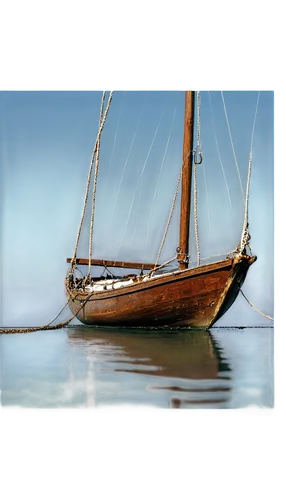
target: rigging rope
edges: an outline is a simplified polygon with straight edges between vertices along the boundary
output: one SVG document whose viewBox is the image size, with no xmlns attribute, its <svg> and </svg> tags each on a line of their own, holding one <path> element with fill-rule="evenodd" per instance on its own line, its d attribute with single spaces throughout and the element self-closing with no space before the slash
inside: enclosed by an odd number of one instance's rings
<svg viewBox="0 0 286 500">
<path fill-rule="evenodd" d="M 201 131 L 201 118 L 200 120 L 201 113 L 200 115 L 201 106 L 200 91 L 198 91 L 197 94 L 197 148 L 200 148 L 201 143 L 200 139 Z"/>
<path fill-rule="evenodd" d="M 149 241 L 150 230 L 152 213 L 152 209 L 154 204 L 154 201 L 156 197 L 159 181 L 161 172 L 163 165 L 161 162 L 159 170 L 158 175 L 153 193 L 153 196 L 150 205 L 148 220 L 147 225 L 147 238 Z"/>
<path fill-rule="evenodd" d="M 197 164 L 195 159 L 194 164 L 194 226 L 196 243 L 197 255 L 197 264 L 199 267 L 200 263 L 200 249 L 199 240 L 198 225 L 197 202 Z M 201 150 L 200 137 L 201 122 L 200 117 L 200 93 L 198 90 L 197 95 L 197 144 L 195 152 L 195 155 L 199 154 L 200 148 Z"/>
<path fill-rule="evenodd" d="M 210 239 L 212 236 L 211 221 L 210 212 L 210 208 L 209 197 L 207 181 L 206 174 L 206 170 L 204 161 L 202 162 L 202 166 L 204 177 L 205 188 L 206 196 L 206 201 L 207 209 L 208 221 L 209 231 Z"/>
<path fill-rule="evenodd" d="M 254 138 L 254 133 L 256 121 L 258 106 L 259 102 L 260 92 L 258 92 L 254 119 L 252 132 L 250 150 L 249 159 L 248 174 L 246 191 L 245 208 L 244 220 L 242 234 L 240 244 L 240 252 L 242 252 L 245 247 L 248 243 L 250 239 L 250 236 L 248 231 L 249 223 L 249 200 L 250 184 L 252 169 L 253 142 Z"/>
<path fill-rule="evenodd" d="M 92 156 L 86 190 L 82 215 L 78 232 L 73 256 L 71 262 L 71 271 L 74 271 L 76 259 L 76 254 L 86 208 L 94 162 L 95 159 L 95 165 L 90 230 L 88 275 L 90 275 L 92 252 L 92 242 L 94 222 L 94 217 L 95 199 L 98 173 L 100 146 L 100 138 L 107 116 L 112 98 L 113 93 L 111 90 L 104 115 L 103 113 L 105 96 L 105 92 L 103 92 L 100 112 L 99 124 L 99 128 Z M 254 134 L 259 101 L 260 92 L 258 92 L 252 132 L 249 159 L 247 185 L 246 189 L 245 210 L 243 229 L 240 244 L 239 251 L 242 252 L 247 244 L 250 238 L 248 231 L 250 179 L 251 179 Z M 78 314 L 93 294 L 92 291 L 81 305 L 77 312 L 67 320 L 56 325 L 51 325 L 60 315 L 68 304 L 68 301 L 55 318 L 49 324 L 36 327 L 14 328 L 0 328 L 0 334 L 28 333 L 38 331 L 59 329 L 68 325 Z M 146 276 L 151 275 L 154 271 L 164 267 L 178 258 L 173 258 L 161 265 L 158 264 L 167 235 L 173 214 L 181 180 L 184 165 L 191 153 L 189 152 L 180 171 L 173 201 L 167 224 L 157 258 L 155 266 Z M 194 165 L 194 218 L 197 249 L 197 265 L 200 265 L 200 254 L 198 228 L 197 213 L 197 189 L 196 170 L 197 164 L 195 160 Z M 200 143 L 200 92 L 197 93 L 198 113 L 197 138 L 197 146 L 194 154 L 198 154 Z M 242 185 L 231 136 L 230 128 L 227 116 L 223 93 L 221 93 L 226 117 L 234 155 L 242 192 L 243 193 Z M 274 318 L 262 312 L 253 304 L 249 300 L 241 289 L 239 290 L 250 306 L 254 308 L 258 313 L 274 322 Z M 158 125 L 138 182 L 142 180 L 142 176 L 159 127 Z M 159 124 L 160 124 L 164 111 L 163 109 Z M 168 140 L 166 150 L 167 150 L 169 139 Z M 137 184 L 135 192 L 138 186 Z"/>
<path fill-rule="evenodd" d="M 96 166 L 95 170 L 93 194 L 92 215 L 90 231 L 90 247 L 89 270 L 90 274 L 90 265 L 92 250 L 93 218 L 94 220 L 94 208 L 96 185 L 99 158 L 100 140 L 101 135 L 107 116 L 112 98 L 113 93 L 111 90 L 105 112 L 103 117 L 103 107 L 105 92 L 103 92 L 100 116 L 99 128 L 91 160 L 87 183 L 83 209 L 80 223 L 77 235 L 74 252 L 71 262 L 71 272 L 74 272 L 76 265 L 76 254 L 86 209 L 92 173 L 95 156 L 96 158 Z M 11 328 L 0 329 L 0 334 L 6 334 L 27 333 L 37 331 L 60 329 L 68 325 L 77 315 L 92 295 L 92 292 L 81 305 L 78 311 L 67 320 L 56 325 L 51 325 L 60 315 L 68 304 L 68 301 L 65 305 L 53 320 L 48 324 L 37 327 Z"/>
<path fill-rule="evenodd" d="M 197 254 L 197 264 L 199 267 L 200 263 L 200 249 L 199 242 L 198 227 L 198 223 L 197 204 L 197 166 L 198 165 L 194 164 L 194 191 L 193 189 L 194 197 L 194 223 L 195 235 Z"/>
<path fill-rule="evenodd" d="M 214 115 L 211 100 L 210 93 L 208 90 L 208 94 L 211 112 L 213 129 L 214 130 L 214 134 L 216 146 L 217 151 L 221 167 L 225 184 L 227 192 L 231 213 L 233 216 L 233 210 L 230 193 L 229 187 L 227 181 L 225 172 L 224 168 L 219 149 L 217 136 L 216 133 L 214 118 Z"/>
<path fill-rule="evenodd" d="M 172 258 L 160 265 L 155 266 L 154 268 L 149 271 L 149 272 L 142 276 L 142 278 L 150 276 L 151 277 L 153 273 L 160 269 L 165 267 L 172 262 L 176 260 L 177 260 L 177 256 L 173 258 Z"/>
<path fill-rule="evenodd" d="M 189 158 L 191 153 L 189 152 L 186 157 L 180 170 L 180 172 L 178 178 L 175 192 L 172 204 L 167 223 L 164 233 L 163 237 L 158 254 L 155 265 L 155 268 L 158 264 L 167 235 L 171 221 L 174 211 L 178 193 L 181 180 L 182 176 L 183 168 L 186 162 Z"/>
<path fill-rule="evenodd" d="M 250 184 L 252 169 L 253 145 L 255 127 L 259 102 L 260 92 L 258 92 L 255 111 L 252 132 L 249 157 L 248 173 L 246 190 L 245 201 L 245 210 L 243 227 L 241 240 L 238 246 L 240 254 L 249 243 L 250 237 L 248 229 L 249 225 L 249 202 Z M 270 320 L 274 321 L 274 318 L 262 312 L 248 299 L 244 293 L 241 288 L 239 290 L 250 306 L 256 310 L 260 314 Z M 237 169 L 238 167 L 237 163 L 236 161 Z M 222 96 L 223 99 L 223 93 Z"/>
<path fill-rule="evenodd" d="M 76 257 L 79 241 L 80 236 L 83 224 L 84 217 L 85 215 L 88 197 L 91 179 L 92 172 L 96 153 L 101 135 L 107 116 L 112 98 L 113 94 L 113 91 L 110 91 L 108 102 L 106 108 L 103 119 L 100 125 L 94 147 L 90 165 L 86 189 L 82 214 L 76 240 L 73 256 L 71 260 L 71 271 L 73 274 L 75 267 L 76 261 Z"/>
<path fill-rule="evenodd" d="M 197 144 L 195 150 L 193 151 L 194 155 L 194 222 L 196 242 L 197 254 L 197 261 L 198 267 L 200 264 L 200 250 L 198 228 L 197 203 L 197 189 L 196 170 L 197 164 L 202 162 L 201 144 L 200 137 L 201 126 L 200 111 L 200 92 L 197 92 Z M 182 176 L 183 168 L 191 153 L 189 152 L 186 158 L 183 163 L 182 167 L 179 174 L 176 188 L 170 212 L 165 230 L 156 261 L 155 265 L 156 267 L 161 256 L 162 250 L 166 240 L 167 234 L 169 229 L 175 206 L 181 180 Z M 200 160 L 198 163 L 197 158 L 199 154 Z"/>
<path fill-rule="evenodd" d="M 240 185 L 243 199 L 243 203 L 244 201 L 244 193 L 240 173 L 236 156 L 230 128 L 230 126 L 226 109 L 226 107 L 224 99 L 223 93 L 221 90 L 221 95 L 223 103 L 224 111 L 228 128 L 229 134 L 230 139 L 233 153 L 236 167 Z"/>
<path fill-rule="evenodd" d="M 145 169 L 145 166 L 144 166 L 135 188 L 133 196 L 126 221 L 122 235 L 120 240 L 115 258 L 115 260 L 118 260 L 118 257 L 123 241 L 127 228 L 130 218 L 133 206 L 134 206 L 134 202 L 136 197 L 136 193 L 139 185 L 142 179 L 142 175 Z"/>
<path fill-rule="evenodd" d="M 205 257 L 201 257 L 200 261 L 210 260 L 219 257 L 226 256 L 226 258 L 227 258 L 232 255 L 236 255 L 237 253 L 237 248 L 235 248 L 235 249 L 229 252 L 225 252 L 221 254 L 216 254 L 211 256 Z M 195 263 L 197 261 L 190 261 L 189 264 Z"/>
<path fill-rule="evenodd" d="M 93 239 L 94 219 L 95 205 L 95 201 L 97 182 L 98 174 L 99 160 L 100 144 L 100 140 L 99 138 L 96 153 L 95 165 L 94 180 L 93 189 L 92 204 L 92 208 L 90 226 L 89 252 L 88 276 L 90 280 L 91 270 L 92 248 Z M 99 121 L 99 126 L 101 125 L 103 118 L 103 113 L 105 97 L 105 92 L 103 92 L 102 97 L 100 112 Z"/>
</svg>

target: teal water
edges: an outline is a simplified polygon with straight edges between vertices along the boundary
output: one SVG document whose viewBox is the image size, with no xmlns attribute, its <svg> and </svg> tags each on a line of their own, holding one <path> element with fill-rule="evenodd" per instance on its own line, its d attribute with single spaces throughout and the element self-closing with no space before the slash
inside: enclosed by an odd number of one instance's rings
<svg viewBox="0 0 286 500">
<path fill-rule="evenodd" d="M 274 371 L 273 350 L 274 330 L 270 328 L 214 328 L 207 332 L 196 330 L 163 330 L 115 329 L 74 326 L 59 330 L 26 334 L 4 335 L 0 336 L 1 372 L 1 403 L 3 407 L 44 408 L 88 408 L 125 405 L 159 408 L 217 408 L 274 407 Z"/>
</svg>

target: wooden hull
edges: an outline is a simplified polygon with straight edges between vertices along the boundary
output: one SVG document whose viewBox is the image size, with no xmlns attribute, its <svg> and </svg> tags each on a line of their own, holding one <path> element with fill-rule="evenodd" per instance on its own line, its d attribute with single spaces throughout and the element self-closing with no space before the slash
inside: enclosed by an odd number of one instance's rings
<svg viewBox="0 0 286 500">
<path fill-rule="evenodd" d="M 238 255 L 228 259 L 196 268 L 178 271 L 168 275 L 162 275 L 147 281 L 140 281 L 119 289 L 89 293 L 70 289 L 67 285 L 67 293 L 70 309 L 82 323 L 91 325 L 160 327 L 164 326 L 201 328 L 206 329 L 212 326 L 229 308 L 236 298 L 250 266 L 257 258 L 246 255 Z"/>
</svg>

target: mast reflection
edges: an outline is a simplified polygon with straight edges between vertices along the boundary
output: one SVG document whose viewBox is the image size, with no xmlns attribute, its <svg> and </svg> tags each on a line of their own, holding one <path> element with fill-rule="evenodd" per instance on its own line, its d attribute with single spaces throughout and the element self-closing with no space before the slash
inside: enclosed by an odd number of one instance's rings
<svg viewBox="0 0 286 500">
<path fill-rule="evenodd" d="M 231 370 L 229 364 L 223 357 L 223 351 L 221 347 L 209 331 L 195 330 L 155 330 L 104 328 L 79 326 L 69 328 L 68 339 L 70 347 L 85 354 L 89 363 L 100 364 L 102 370 L 111 370 L 116 378 L 116 373 L 123 373 L 146 378 L 145 391 L 165 391 L 169 398 L 169 406 L 173 408 L 188 408 L 221 407 L 230 399 L 231 383 Z"/>
</svg>

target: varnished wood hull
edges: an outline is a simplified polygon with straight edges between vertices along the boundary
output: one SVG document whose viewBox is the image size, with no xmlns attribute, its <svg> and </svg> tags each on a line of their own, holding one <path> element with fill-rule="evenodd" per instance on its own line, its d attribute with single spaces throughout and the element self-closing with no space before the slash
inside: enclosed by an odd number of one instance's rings
<svg viewBox="0 0 286 500">
<path fill-rule="evenodd" d="M 67 288 L 67 292 L 70 309 L 82 323 L 93 325 L 135 326 L 158 327 L 166 326 L 202 328 L 206 329 L 210 327 L 227 311 L 234 301 L 245 278 L 249 267 L 257 258 L 244 255 L 238 255 L 232 258 L 196 268 L 176 272 L 169 275 L 163 275 L 147 281 L 141 281 L 116 290 L 107 290 L 90 294 Z"/>
</svg>

